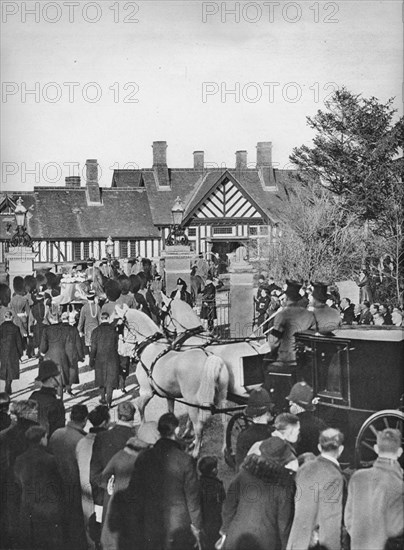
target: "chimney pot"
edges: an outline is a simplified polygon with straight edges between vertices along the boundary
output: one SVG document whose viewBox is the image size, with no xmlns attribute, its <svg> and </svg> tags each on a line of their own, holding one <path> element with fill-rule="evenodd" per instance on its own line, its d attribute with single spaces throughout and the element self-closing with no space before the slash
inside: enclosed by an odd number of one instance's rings
<svg viewBox="0 0 404 550">
<path fill-rule="evenodd" d="M 238 150 L 240 151 L 236 151 L 236 169 L 239 170 L 245 170 L 247 167 L 247 151 L 245 150 Z"/>
<path fill-rule="evenodd" d="M 154 141 L 152 146 L 153 148 L 153 166 L 167 166 L 166 149 L 167 151 L 167 142 L 165 141 Z"/>
<path fill-rule="evenodd" d="M 195 151 L 193 152 L 194 160 L 194 169 L 197 170 L 203 170 L 204 168 L 204 151 Z"/>
<path fill-rule="evenodd" d="M 272 142 L 257 142 L 257 168 L 266 167 L 272 167 Z"/>
</svg>

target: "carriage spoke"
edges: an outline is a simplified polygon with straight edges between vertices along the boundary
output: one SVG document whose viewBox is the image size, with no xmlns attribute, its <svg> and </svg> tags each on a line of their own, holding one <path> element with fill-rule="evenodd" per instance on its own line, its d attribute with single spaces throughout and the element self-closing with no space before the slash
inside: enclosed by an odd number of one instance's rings
<svg viewBox="0 0 404 550">
<path fill-rule="evenodd" d="M 378 433 L 379 433 L 377 429 L 374 427 L 375 426 L 371 424 L 369 427 L 369 428 L 373 433 L 377 438 Z"/>
<path fill-rule="evenodd" d="M 365 441 L 362 441 L 361 444 L 365 447 L 369 449 L 374 452 L 375 452 L 373 446 L 372 446 Z"/>
<path fill-rule="evenodd" d="M 386 428 L 390 428 L 390 426 L 388 422 L 387 417 L 383 417 L 383 420 Z"/>
</svg>

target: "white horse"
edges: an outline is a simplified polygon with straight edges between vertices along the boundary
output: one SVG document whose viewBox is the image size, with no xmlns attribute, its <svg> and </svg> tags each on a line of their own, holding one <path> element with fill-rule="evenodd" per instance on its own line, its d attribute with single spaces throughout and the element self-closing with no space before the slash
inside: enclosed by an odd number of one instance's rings
<svg viewBox="0 0 404 550">
<path fill-rule="evenodd" d="M 195 432 L 195 443 L 193 455 L 198 456 L 202 440 L 203 425 L 211 414 L 211 407 L 221 408 L 226 401 L 229 379 L 229 373 L 226 365 L 220 357 L 199 347 L 182 351 L 174 351 L 158 326 L 145 314 L 138 310 L 117 307 L 116 312 L 123 320 L 125 324 L 124 333 L 118 350 L 121 355 L 134 356 L 136 347 L 139 361 L 136 373 L 140 388 L 137 403 L 141 417 L 143 422 L 145 408 L 155 394 L 167 399 L 169 411 L 173 412 L 175 399 L 185 404 Z"/>
</svg>

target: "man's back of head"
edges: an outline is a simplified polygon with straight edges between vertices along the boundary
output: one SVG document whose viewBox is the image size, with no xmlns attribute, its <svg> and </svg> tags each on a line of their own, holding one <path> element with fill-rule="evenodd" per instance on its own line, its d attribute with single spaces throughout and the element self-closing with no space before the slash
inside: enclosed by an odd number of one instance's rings
<svg viewBox="0 0 404 550">
<path fill-rule="evenodd" d="M 322 455 L 331 456 L 335 458 L 338 458 L 342 452 L 344 447 L 343 446 L 344 437 L 342 433 L 337 429 L 332 428 L 328 428 L 320 433 L 318 447 Z"/>
<path fill-rule="evenodd" d="M 118 404 L 118 420 L 125 422 L 129 422 L 133 421 L 135 412 L 135 407 L 131 402 L 127 401 Z"/>
<path fill-rule="evenodd" d="M 88 417 L 88 410 L 86 405 L 78 404 L 72 406 L 70 417 L 71 421 L 76 423 L 79 424 L 85 425 Z"/>
<path fill-rule="evenodd" d="M 402 446 L 402 441 L 401 434 L 399 430 L 390 428 L 386 428 L 384 431 L 378 432 L 377 437 L 377 443 L 375 446 L 375 450 L 380 458 L 385 458 L 396 459 L 400 457 L 403 451 Z"/>
<path fill-rule="evenodd" d="M 174 438 L 175 436 L 176 430 L 179 425 L 179 422 L 176 416 L 172 413 L 166 413 L 159 418 L 158 425 L 158 430 L 162 438 Z"/>
<path fill-rule="evenodd" d="M 92 410 L 88 415 L 88 419 L 94 427 L 99 427 L 104 424 L 108 424 L 110 417 L 109 411 L 107 406 L 103 405 L 99 405 Z"/>
<path fill-rule="evenodd" d="M 281 413 L 276 417 L 274 422 L 275 430 L 281 434 L 284 439 L 294 444 L 297 441 L 300 429 L 300 422 L 299 417 L 293 414 L 289 413 Z M 276 435 L 276 431 L 275 433 L 272 435 Z"/>
</svg>

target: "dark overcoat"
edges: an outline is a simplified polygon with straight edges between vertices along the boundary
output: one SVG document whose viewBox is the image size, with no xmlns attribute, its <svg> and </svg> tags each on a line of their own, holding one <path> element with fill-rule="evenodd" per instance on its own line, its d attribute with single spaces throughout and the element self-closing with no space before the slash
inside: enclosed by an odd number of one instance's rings
<svg viewBox="0 0 404 550">
<path fill-rule="evenodd" d="M 225 550 L 285 550 L 293 518 L 295 486 L 294 477 L 294 472 L 278 465 L 268 463 L 261 458 L 251 454 L 246 459 L 239 473 L 233 480 L 228 489 L 222 512 L 222 530 L 226 535 Z"/>
<path fill-rule="evenodd" d="M 106 488 L 110 478 L 114 475 L 114 487 L 113 494 L 108 502 L 102 529 L 101 540 L 102 547 L 111 550 L 119 550 L 124 546 L 130 544 L 130 541 L 122 539 L 123 535 L 121 528 L 122 516 L 122 492 L 126 490 L 129 484 L 138 455 L 142 451 L 150 446 L 137 438 L 132 444 L 133 449 L 126 447 L 115 454 L 104 469 L 102 475 L 102 485 Z"/>
<path fill-rule="evenodd" d="M 65 408 L 62 399 L 57 398 L 56 391 L 55 389 L 48 387 L 41 387 L 40 389 L 33 392 L 29 398 L 31 400 L 38 402 L 38 423 L 48 431 L 48 437 L 50 437 L 56 429 L 61 428 L 65 426 Z"/>
<path fill-rule="evenodd" d="M 11 548 L 18 547 L 18 515 L 20 506 L 20 502 L 18 489 L 14 475 L 14 466 L 17 457 L 27 449 L 27 443 L 25 437 L 26 430 L 37 423 L 27 419 L 19 418 L 17 422 L 12 424 L 5 430 L 0 433 L 0 493 L 1 497 L 0 508 L 0 548 Z"/>
<path fill-rule="evenodd" d="M 275 428 L 272 425 L 266 424 L 251 423 L 247 428 L 241 431 L 237 439 L 236 446 L 236 470 L 239 471 L 241 465 L 253 444 L 259 441 L 262 441 L 270 437 Z"/>
<path fill-rule="evenodd" d="M 67 548 L 71 548 L 75 550 L 87 550 L 83 512 L 81 498 L 81 486 L 77 460 L 76 457 L 76 448 L 77 444 L 86 434 L 79 426 L 71 420 L 65 427 L 57 429 L 52 435 L 49 441 L 49 451 L 54 455 L 63 483 L 63 503 L 66 516 L 66 526 Z"/>
<path fill-rule="evenodd" d="M 93 330 L 91 338 L 90 367 L 95 369 L 95 385 L 99 387 L 110 387 L 117 388 L 119 381 L 118 333 L 116 331 L 114 326 L 108 323 L 103 323 Z"/>
<path fill-rule="evenodd" d="M 44 326 L 43 322 L 45 315 L 45 308 L 44 301 L 40 300 L 35 302 L 31 308 L 31 312 L 32 320 L 30 330 L 33 334 L 33 344 L 35 348 L 39 348 L 41 342 L 42 334 Z"/>
<path fill-rule="evenodd" d="M 23 354 L 23 344 L 19 328 L 11 321 L 6 321 L 0 325 L 0 379 L 5 380 L 8 378 L 12 380 L 19 379 L 20 374 L 19 367 L 19 362 L 20 358 Z"/>
<path fill-rule="evenodd" d="M 297 456 L 307 452 L 310 452 L 316 455 L 319 454 L 318 445 L 320 432 L 328 428 L 324 421 L 317 416 L 314 412 L 309 411 L 305 411 L 302 413 L 298 414 L 300 425 L 299 439 L 295 446 Z"/>
<path fill-rule="evenodd" d="M 220 537 L 221 517 L 222 505 L 225 499 L 225 491 L 222 483 L 217 477 L 205 475 L 201 475 L 200 479 L 203 526 L 206 539 L 206 550 L 214 550 L 214 546 L 216 542 Z"/>
<path fill-rule="evenodd" d="M 212 320 L 217 318 L 216 304 L 215 300 L 216 294 L 216 289 L 214 283 L 208 283 L 205 287 L 202 293 L 202 305 L 200 313 L 200 318 L 203 319 L 212 319 Z"/>
<path fill-rule="evenodd" d="M 55 458 L 39 445 L 31 447 L 17 458 L 14 469 L 15 478 L 21 492 L 21 504 L 19 518 L 19 526 L 20 542 L 18 547 L 24 549 L 34 549 L 49 550 L 62 549 L 64 540 L 62 494 L 63 496 L 62 479 L 58 471 Z"/>
<path fill-rule="evenodd" d="M 101 506 L 104 504 L 105 488 L 103 481 L 102 474 L 108 463 L 117 452 L 123 449 L 128 439 L 135 436 L 137 431 L 135 427 L 131 427 L 124 425 L 117 424 L 111 429 L 97 433 L 94 441 L 90 465 L 90 479 L 93 495 L 94 503 Z"/>
<path fill-rule="evenodd" d="M 202 529 L 202 518 L 199 482 L 197 478 L 194 459 L 180 449 L 179 444 L 172 440 L 163 438 L 158 441 L 152 449 L 145 451 L 138 456 L 130 483 L 126 495 L 127 501 L 125 523 L 127 529 L 132 530 L 130 538 L 133 542 L 132 549 L 151 550 L 181 550 L 194 548 L 195 540 L 191 532 L 191 523 L 198 529 Z"/>
<path fill-rule="evenodd" d="M 43 330 L 40 348 L 40 353 L 45 355 L 45 359 L 53 360 L 59 368 L 62 376 L 63 384 L 65 385 L 69 384 L 69 362 L 66 350 L 66 346 L 67 332 L 62 324 L 58 323 L 59 324 L 46 325 Z"/>
<path fill-rule="evenodd" d="M 79 383 L 78 366 L 78 362 L 84 360 L 84 351 L 81 339 L 77 328 L 67 323 L 63 323 L 64 328 L 67 334 L 66 337 L 66 352 L 68 360 L 69 366 L 69 385 Z"/>
</svg>

